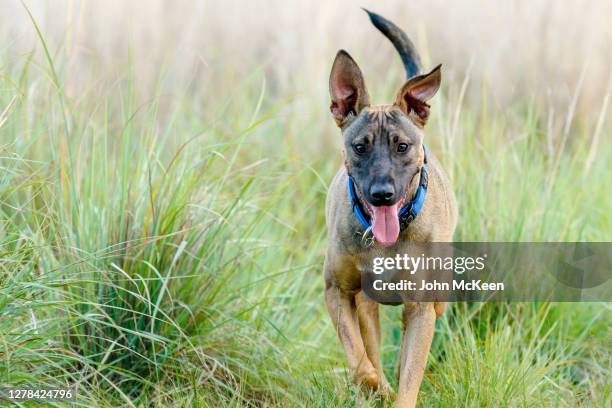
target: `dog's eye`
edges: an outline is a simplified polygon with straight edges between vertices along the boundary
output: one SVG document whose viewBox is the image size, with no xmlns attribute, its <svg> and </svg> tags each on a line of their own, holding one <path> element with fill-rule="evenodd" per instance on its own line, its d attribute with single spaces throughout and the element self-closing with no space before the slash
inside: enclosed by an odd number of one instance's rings
<svg viewBox="0 0 612 408">
<path fill-rule="evenodd" d="M 397 150 L 399 152 L 406 152 L 408 148 L 408 144 L 404 143 L 400 143 L 399 145 L 398 143 Z"/>
<path fill-rule="evenodd" d="M 353 145 L 353 147 L 354 151 L 358 154 L 362 154 L 365 153 L 366 149 L 366 146 L 363 144 L 357 144 Z"/>
</svg>

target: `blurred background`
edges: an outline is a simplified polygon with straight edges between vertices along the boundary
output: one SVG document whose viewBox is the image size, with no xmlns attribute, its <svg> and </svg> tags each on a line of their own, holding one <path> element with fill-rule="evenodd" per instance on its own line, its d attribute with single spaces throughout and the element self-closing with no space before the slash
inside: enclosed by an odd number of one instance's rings
<svg viewBox="0 0 612 408">
<path fill-rule="evenodd" d="M 404 29 L 419 49 L 426 70 L 443 63 L 442 90 L 434 97 L 425 141 L 449 173 L 460 206 L 456 241 L 612 241 L 612 148 L 609 116 L 612 81 L 612 3 L 608 1 L 362 1 L 65 1 L 7 0 L 0 7 L 0 384 L 5 385 L 79 385 L 79 406 L 176 406 L 323 407 L 386 406 L 376 395 L 365 395 L 352 382 L 323 301 L 322 263 L 326 241 L 324 206 L 328 183 L 342 163 L 341 138 L 329 112 L 328 75 L 337 50 L 346 49 L 360 65 L 374 103 L 390 103 L 406 78 L 394 48 L 370 23 L 361 6 L 377 12 Z M 542 303 L 451 304 L 438 324 L 420 396 L 422 406 L 611 406 L 610 303 Z M 383 307 L 383 366 L 393 385 L 401 332 L 399 308 Z"/>
<path fill-rule="evenodd" d="M 400 87 L 403 77 L 399 60 L 393 48 L 372 26 L 360 6 L 368 8 L 389 18 L 405 29 L 422 53 L 425 68 L 443 63 L 445 84 L 452 89 L 465 83 L 467 96 L 475 102 L 486 96 L 492 108 L 502 109 L 526 95 L 558 108 L 569 103 L 579 90 L 577 109 L 580 113 L 596 115 L 610 86 L 612 28 L 609 23 L 612 5 L 606 0 L 556 2 L 548 0 L 497 2 L 467 0 L 451 5 L 444 1 L 330 2 L 258 1 L 118 1 L 91 2 L 61 1 L 27 1 L 28 6 L 50 45 L 54 57 L 63 59 L 69 95 L 78 94 L 79 88 L 98 80 L 100 73 L 124 73 L 128 60 L 132 65 L 142 98 L 152 97 L 158 80 L 163 75 L 169 89 L 187 87 L 205 103 L 211 103 L 229 93 L 228 83 L 239 81 L 261 70 L 265 73 L 269 94 L 277 98 L 316 98 L 324 108 L 328 99 L 327 82 L 330 65 L 337 50 L 344 47 L 360 63 L 371 91 L 380 99 L 388 87 Z M 21 2 L 5 2 L 0 15 L 4 53 L 15 58 L 41 48 Z"/>
</svg>

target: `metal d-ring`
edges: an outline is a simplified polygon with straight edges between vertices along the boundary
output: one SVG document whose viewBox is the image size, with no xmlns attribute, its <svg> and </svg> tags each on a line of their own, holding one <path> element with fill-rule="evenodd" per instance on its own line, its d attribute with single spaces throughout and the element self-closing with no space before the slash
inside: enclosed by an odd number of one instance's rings
<svg viewBox="0 0 612 408">
<path fill-rule="evenodd" d="M 363 248 L 368 248 L 372 246 L 374 243 L 374 236 L 372 232 L 372 228 L 371 226 L 366 229 L 362 235 L 362 240 L 361 240 Z"/>
</svg>

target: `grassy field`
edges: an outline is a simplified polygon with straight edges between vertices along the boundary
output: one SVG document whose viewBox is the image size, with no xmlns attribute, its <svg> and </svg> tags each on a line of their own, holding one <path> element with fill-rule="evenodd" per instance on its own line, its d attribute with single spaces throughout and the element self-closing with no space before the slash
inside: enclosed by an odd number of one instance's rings
<svg viewBox="0 0 612 408">
<path fill-rule="evenodd" d="M 340 137 L 328 112 L 327 77 L 335 50 L 346 46 L 362 66 L 375 101 L 390 101 L 401 84 L 401 67 L 390 46 L 372 29 L 357 6 L 271 3 L 263 12 L 257 4 L 233 2 L 169 8 L 167 3 L 115 5 L 17 2 L 0 14 L 0 260 L 0 384 L 52 386 L 79 383 L 78 406 L 249 406 L 320 407 L 384 405 L 352 385 L 341 349 L 323 303 L 322 261 L 326 237 L 323 210 L 327 185 L 341 164 Z M 373 8 L 397 21 L 414 36 L 427 64 L 445 62 L 442 92 L 433 100 L 427 143 L 449 170 L 459 202 L 460 218 L 455 239 L 467 241 L 612 241 L 612 145 L 608 113 L 611 82 L 609 4 L 594 1 L 588 10 L 570 2 L 554 12 L 549 2 L 493 7 L 469 1 L 455 14 L 440 4 L 403 6 L 398 3 Z M 506 304 L 453 304 L 439 322 L 420 397 L 421 406 L 568 406 L 612 406 L 610 303 Z M 400 339 L 399 308 L 383 307 L 383 360 L 389 378 L 393 380 Z M 346 12 L 345 25 L 355 24 L 355 35 L 347 41 L 336 22 Z M 409 16 L 424 16 L 411 28 Z M 572 19 L 579 10 L 584 19 Z"/>
</svg>

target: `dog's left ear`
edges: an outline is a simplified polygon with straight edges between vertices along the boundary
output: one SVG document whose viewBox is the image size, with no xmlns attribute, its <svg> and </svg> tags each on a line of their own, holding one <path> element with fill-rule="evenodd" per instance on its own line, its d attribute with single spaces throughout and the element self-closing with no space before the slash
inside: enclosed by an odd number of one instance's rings
<svg viewBox="0 0 612 408">
<path fill-rule="evenodd" d="M 430 105 L 426 102 L 433 97 L 439 89 L 441 82 L 441 65 L 439 65 L 429 73 L 413 77 L 405 83 L 398 94 L 395 104 L 407 115 L 412 119 L 414 123 L 422 127 L 426 124 L 429 114 Z"/>
</svg>

